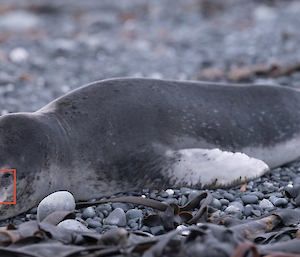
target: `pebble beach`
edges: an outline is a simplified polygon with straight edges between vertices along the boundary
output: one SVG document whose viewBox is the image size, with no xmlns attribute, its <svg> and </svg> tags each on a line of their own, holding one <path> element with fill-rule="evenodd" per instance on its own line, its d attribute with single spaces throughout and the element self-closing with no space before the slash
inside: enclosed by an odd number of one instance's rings
<svg viewBox="0 0 300 257">
<path fill-rule="evenodd" d="M 53 100 L 83 85 L 99 80 L 120 77 L 143 77 L 179 80 L 195 80 L 240 83 L 275 84 L 289 87 L 300 88 L 300 36 L 299 32 L 300 20 L 300 2 L 296 1 L 214 0 L 189 0 L 185 1 L 173 0 L 132 1 L 122 0 L 84 1 L 74 0 L 58 1 L 0 0 L 0 114 L 36 111 Z M 262 177 L 247 183 L 241 191 L 241 185 L 231 188 L 211 190 L 205 191 L 213 196 L 211 216 L 217 218 L 230 214 L 241 220 L 248 220 L 282 209 L 300 209 L 297 204 L 286 195 L 286 190 L 300 185 L 300 161 L 297 160 L 284 166 L 271 170 Z M 105 203 L 75 210 L 77 224 L 66 224 L 80 230 L 103 234 L 113 228 L 120 227 L 130 231 L 142 231 L 155 236 L 167 233 L 162 225 L 149 226 L 143 223 L 143 218 L 156 213 L 156 209 L 129 203 Z M 171 188 L 163 190 L 152 190 L 146 189 L 121 193 L 114 196 L 99 196 L 96 200 L 129 195 L 158 200 L 167 204 L 174 203 L 182 206 L 204 191 L 185 188 Z M 10 221 L 16 225 L 38 218 L 37 206 L 28 212 L 0 222 L 0 226 L 6 226 Z M 183 221 L 178 227 L 189 227 Z M 72 206 L 73 197 L 66 196 Z M 197 207 L 191 214 L 198 212 Z M 283 237 L 277 240 L 288 239 Z"/>
</svg>

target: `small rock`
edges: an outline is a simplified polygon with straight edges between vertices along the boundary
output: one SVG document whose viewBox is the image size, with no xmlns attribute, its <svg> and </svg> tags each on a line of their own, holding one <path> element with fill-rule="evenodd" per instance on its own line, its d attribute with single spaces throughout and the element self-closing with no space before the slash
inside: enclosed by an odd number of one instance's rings
<svg viewBox="0 0 300 257">
<path fill-rule="evenodd" d="M 276 204 L 274 203 L 279 199 L 275 196 L 270 196 L 269 199 L 272 204 Z"/>
<path fill-rule="evenodd" d="M 166 198 L 170 195 L 165 191 L 163 189 L 159 194 L 161 197 Z"/>
<path fill-rule="evenodd" d="M 25 11 L 12 11 L 0 15 L 0 29 L 6 30 L 19 31 L 23 31 L 31 29 L 36 29 L 41 23 L 42 25 L 42 19 L 38 16 L 33 13 Z"/>
<path fill-rule="evenodd" d="M 9 54 L 9 57 L 11 61 L 15 63 L 19 63 L 27 61 L 29 57 L 29 54 L 27 50 L 21 47 L 17 47 L 17 48 L 12 49 Z"/>
<path fill-rule="evenodd" d="M 103 232 L 103 227 L 99 227 L 95 228 L 96 232 L 100 234 Z"/>
<path fill-rule="evenodd" d="M 245 205 L 246 204 L 254 204 L 258 202 L 258 197 L 255 195 L 245 195 L 241 197 L 241 198 Z"/>
<path fill-rule="evenodd" d="M 174 195 L 174 190 L 172 189 L 168 189 L 167 188 L 166 193 L 168 193 L 169 197 L 170 196 Z"/>
<path fill-rule="evenodd" d="M 82 217 L 82 219 L 93 218 L 96 216 L 96 213 L 93 207 L 88 207 L 83 211 L 82 215 L 81 219 Z"/>
<path fill-rule="evenodd" d="M 221 210 L 217 210 L 217 211 L 211 214 L 210 218 L 217 218 L 221 217 L 222 210 L 221 212 Z"/>
<path fill-rule="evenodd" d="M 89 218 L 85 221 L 88 223 L 89 227 L 94 228 L 101 227 L 102 225 L 100 222 L 95 220 L 91 218 Z"/>
<path fill-rule="evenodd" d="M 254 208 L 252 209 L 258 210 L 262 213 L 265 211 L 258 205 L 254 204 L 250 205 Z"/>
<path fill-rule="evenodd" d="M 110 213 L 112 211 L 112 207 L 111 204 L 102 204 L 98 206 L 97 206 L 95 210 L 104 214 L 103 211 L 107 212 L 105 213 Z"/>
<path fill-rule="evenodd" d="M 5 85 L 11 83 L 15 82 L 14 81 L 14 77 L 3 71 L 0 71 L 0 83 L 1 85 Z"/>
<path fill-rule="evenodd" d="M 72 194 L 66 191 L 60 191 L 51 194 L 42 200 L 39 204 L 37 208 L 37 218 L 39 222 L 41 221 L 51 213 L 57 211 L 74 211 L 75 209 L 75 200 Z"/>
<path fill-rule="evenodd" d="M 28 211 L 28 213 L 33 214 L 37 214 L 37 206 L 36 206 L 32 208 Z"/>
<path fill-rule="evenodd" d="M 252 206 L 248 204 L 248 205 L 245 206 L 244 211 L 245 212 L 243 212 L 246 217 L 250 216 L 251 214 L 252 216 L 252 211 L 254 210 Z"/>
<path fill-rule="evenodd" d="M 220 201 L 222 205 L 223 206 L 227 206 L 229 204 L 229 200 L 225 199 L 220 199 Z"/>
<path fill-rule="evenodd" d="M 190 201 L 196 197 L 201 194 L 200 191 L 196 190 L 193 190 L 189 192 L 188 196 L 188 200 Z"/>
<path fill-rule="evenodd" d="M 274 20 L 277 16 L 277 12 L 276 14 L 275 8 L 272 8 L 266 5 L 258 5 L 254 11 L 254 13 L 253 14 L 256 20 L 259 21 Z"/>
<path fill-rule="evenodd" d="M 227 214 L 230 214 L 239 219 L 242 219 L 243 215 L 242 211 L 236 206 L 232 205 L 230 206 L 229 206 L 223 211 Z"/>
<path fill-rule="evenodd" d="M 293 183 L 294 187 L 299 186 L 300 186 L 300 177 L 296 177 L 298 178 L 293 179 Z"/>
<path fill-rule="evenodd" d="M 274 207 L 274 206 L 269 200 L 265 199 L 264 199 L 259 202 L 259 206 L 263 209 L 265 209 L 269 207 Z"/>
<path fill-rule="evenodd" d="M 89 229 L 81 223 L 75 220 L 69 219 L 68 219 L 59 223 L 57 226 L 58 227 L 62 228 L 66 230 L 74 231 L 85 232 L 89 232 Z"/>
<path fill-rule="evenodd" d="M 229 206 L 234 206 L 238 208 L 239 210 L 243 212 L 244 208 L 244 206 L 239 202 L 236 201 L 229 203 Z"/>
<path fill-rule="evenodd" d="M 182 187 L 181 189 L 180 187 L 180 192 L 184 195 L 186 195 L 190 193 L 192 191 L 194 191 L 192 189 L 184 187 Z"/>
<path fill-rule="evenodd" d="M 115 210 L 111 212 L 105 220 L 105 223 L 109 225 L 114 225 L 123 227 L 126 226 L 126 216 L 124 210 L 120 208 L 116 208 Z"/>
<path fill-rule="evenodd" d="M 263 199 L 265 195 L 262 193 L 258 191 L 254 191 L 256 192 L 251 192 L 250 195 L 256 195 L 257 196 L 259 200 Z"/>
<path fill-rule="evenodd" d="M 187 197 L 184 195 L 179 199 L 179 205 L 181 206 L 185 205 L 188 201 Z"/>
<path fill-rule="evenodd" d="M 222 206 L 221 202 L 217 199 L 214 198 L 211 203 L 210 206 L 216 209 L 220 209 Z"/>
<path fill-rule="evenodd" d="M 252 213 L 256 216 L 258 217 L 261 216 L 261 211 L 259 210 L 252 210 Z"/>
<path fill-rule="evenodd" d="M 273 211 L 277 209 L 274 205 L 273 207 L 269 207 L 265 208 L 265 211 L 269 212 Z"/>
<path fill-rule="evenodd" d="M 223 197 L 231 202 L 234 201 L 235 197 L 230 193 L 224 193 Z"/>
<path fill-rule="evenodd" d="M 178 200 L 175 198 L 166 198 L 166 200 L 165 198 L 163 202 L 167 204 L 172 204 L 170 203 L 178 204 Z"/>
<path fill-rule="evenodd" d="M 281 207 L 287 205 L 288 203 L 287 199 L 283 198 L 279 198 L 275 201 L 274 205 L 277 207 Z"/>
<path fill-rule="evenodd" d="M 130 209 L 132 210 L 128 210 L 126 213 L 126 217 L 127 221 L 138 218 L 143 218 L 143 214 L 140 210 L 134 209 Z"/>
</svg>

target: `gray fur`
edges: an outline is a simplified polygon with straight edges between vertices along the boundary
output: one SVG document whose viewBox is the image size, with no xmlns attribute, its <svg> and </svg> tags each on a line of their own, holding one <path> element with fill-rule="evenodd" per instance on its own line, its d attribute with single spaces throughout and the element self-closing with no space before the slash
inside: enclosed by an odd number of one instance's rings
<svg viewBox="0 0 300 257">
<path fill-rule="evenodd" d="M 226 85 L 213 83 L 120 78 L 96 82 L 73 91 L 57 99 L 36 112 L 11 114 L 0 117 L 0 168 L 17 168 L 17 205 L 0 206 L 0 218 L 3 219 L 27 210 L 53 191 L 66 190 L 72 192 L 77 200 L 82 200 L 128 190 L 147 187 L 152 188 L 179 187 L 185 185 L 198 188 L 209 188 L 231 186 L 260 176 L 269 169 L 262 161 L 273 167 L 286 163 L 300 156 L 300 151 L 298 147 L 300 127 L 300 93 L 295 90 L 278 86 L 248 85 Z M 205 151 L 212 159 L 206 161 L 202 155 Z M 225 151 L 242 152 L 249 156 L 237 153 L 233 154 Z M 185 164 L 177 160 L 186 160 Z M 209 150 L 216 148 L 223 150 Z"/>
</svg>

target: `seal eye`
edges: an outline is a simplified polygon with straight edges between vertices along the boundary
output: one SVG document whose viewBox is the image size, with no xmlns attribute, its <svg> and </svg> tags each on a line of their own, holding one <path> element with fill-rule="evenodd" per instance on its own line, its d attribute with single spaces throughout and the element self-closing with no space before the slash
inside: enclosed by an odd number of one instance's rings
<svg viewBox="0 0 300 257">
<path fill-rule="evenodd" d="M 12 175 L 8 173 L 6 173 L 2 175 L 2 179 L 6 179 L 10 177 Z"/>
</svg>

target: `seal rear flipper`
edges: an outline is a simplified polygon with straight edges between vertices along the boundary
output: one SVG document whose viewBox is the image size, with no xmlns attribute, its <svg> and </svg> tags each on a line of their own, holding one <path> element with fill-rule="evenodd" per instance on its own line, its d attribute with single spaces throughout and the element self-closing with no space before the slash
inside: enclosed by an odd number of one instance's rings
<svg viewBox="0 0 300 257">
<path fill-rule="evenodd" d="M 200 149 L 196 148 L 194 149 L 184 149 L 175 151 L 169 150 L 166 153 L 167 158 L 172 162 L 169 167 L 166 167 L 166 173 L 172 186 L 175 187 L 186 186 L 201 189 L 206 189 L 221 188 L 233 186 L 247 182 L 261 176 L 269 170 L 268 165 L 259 159 L 252 158 L 243 153 L 236 152 L 236 153 L 224 151 L 217 149 Z"/>
</svg>

